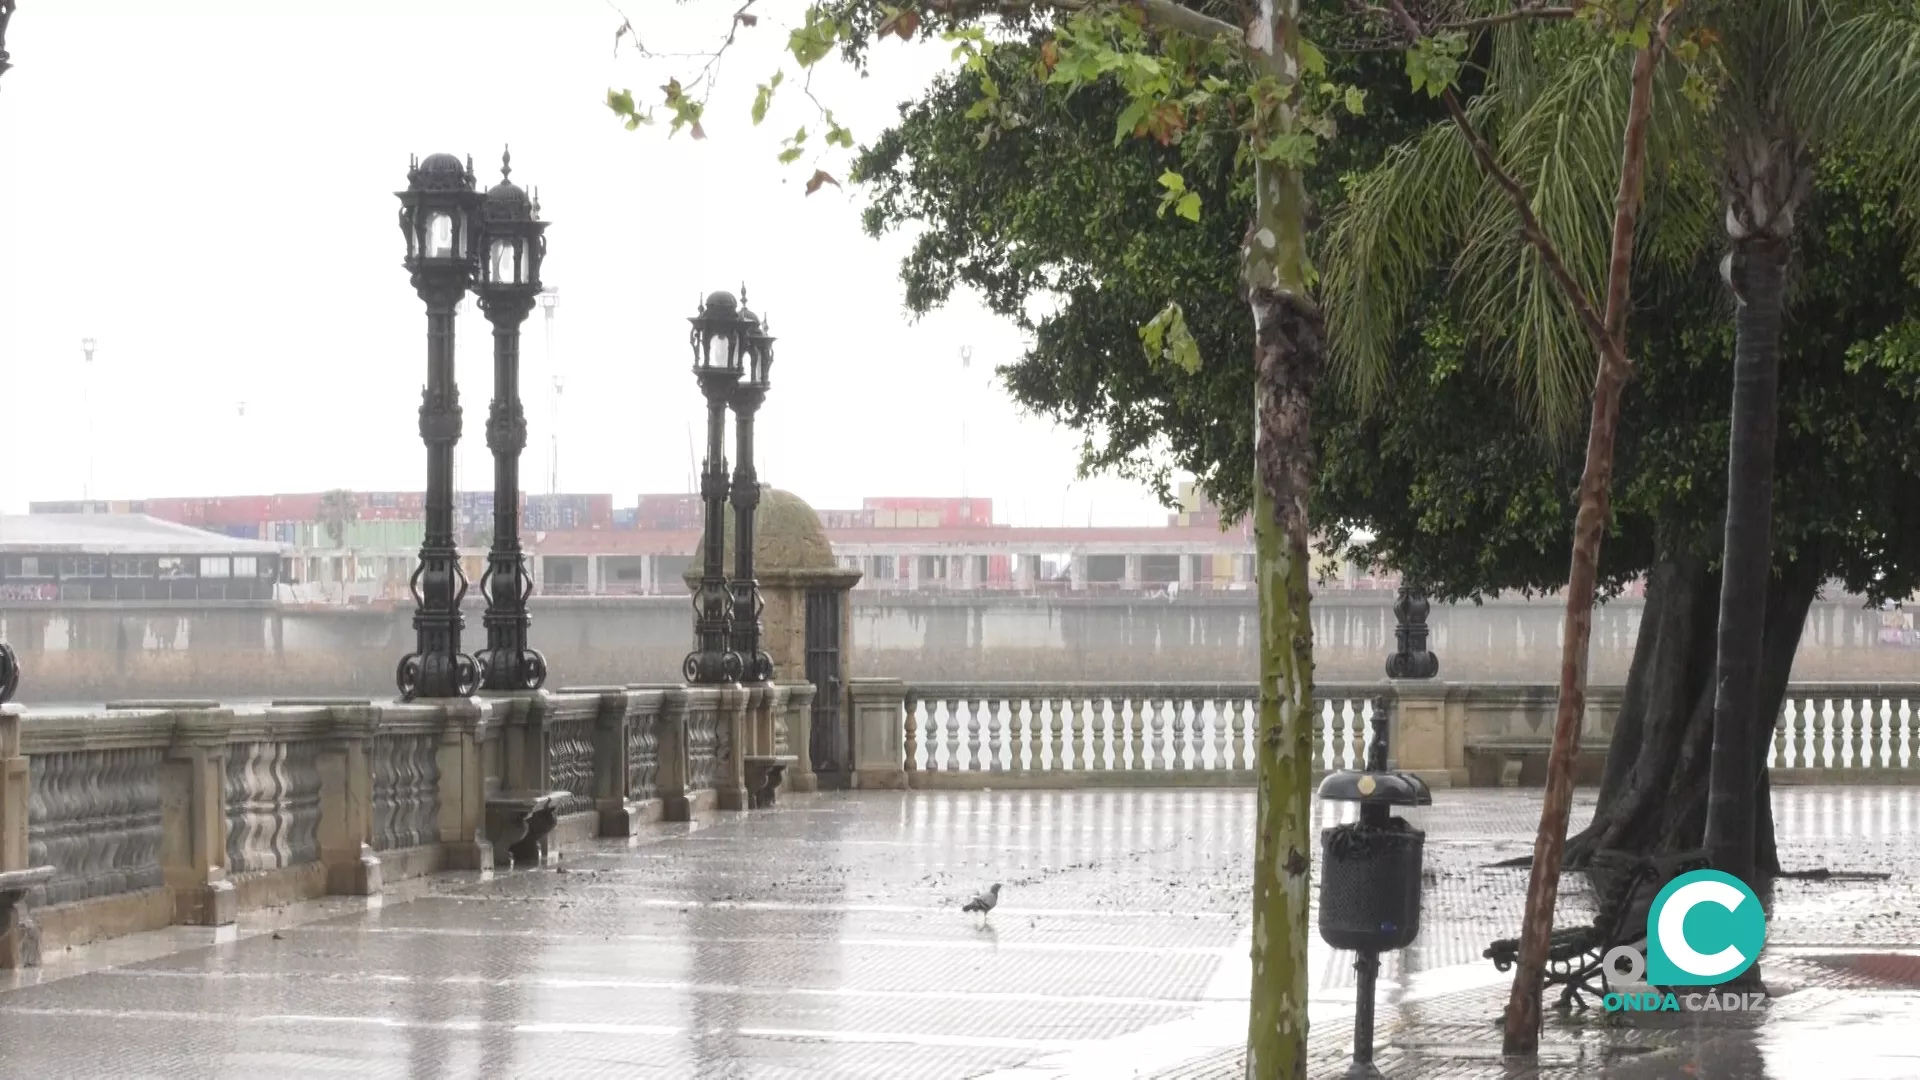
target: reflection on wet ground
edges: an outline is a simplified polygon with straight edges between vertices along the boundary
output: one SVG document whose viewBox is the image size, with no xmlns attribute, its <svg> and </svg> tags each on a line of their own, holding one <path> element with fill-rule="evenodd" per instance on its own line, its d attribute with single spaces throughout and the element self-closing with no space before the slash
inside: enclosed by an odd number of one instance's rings
<svg viewBox="0 0 1920 1080">
<path fill-rule="evenodd" d="M 0 976 L 0 1076 L 710 1077 L 997 1078 L 1239 1077 L 1234 1050 L 1244 1036 L 1253 797 L 1250 791 L 1099 791 L 826 795 L 566 853 L 557 869 L 405 882 L 377 904 L 337 899 L 249 916 L 224 932 L 179 928 L 62 953 L 38 972 Z M 1538 799 L 1519 791 L 1452 791 L 1417 816 L 1429 833 L 1422 938 L 1381 970 L 1381 1066 L 1389 1076 L 1573 1075 L 1794 1077 L 1844 1051 L 1859 1076 L 1920 1076 L 1920 1062 L 1897 1039 L 1920 1014 L 1920 961 L 1885 957 L 1920 945 L 1913 836 L 1920 835 L 1920 796 L 1897 788 L 1777 792 L 1786 862 L 1894 870 L 1892 882 L 1782 882 L 1766 971 L 1780 996 L 1758 1026 L 1611 1024 L 1593 1013 L 1553 1023 L 1536 1074 L 1501 1065 L 1494 1023 L 1507 985 L 1478 952 L 1517 926 L 1526 872 L 1486 866 L 1530 849 Z M 1315 1075 L 1339 1072 L 1353 1013 L 1349 957 L 1316 946 L 1312 954 Z M 1001 905 L 984 925 L 958 906 L 993 881 L 1005 884 Z M 1562 922 L 1590 914 L 1589 899 L 1570 882 Z"/>
</svg>

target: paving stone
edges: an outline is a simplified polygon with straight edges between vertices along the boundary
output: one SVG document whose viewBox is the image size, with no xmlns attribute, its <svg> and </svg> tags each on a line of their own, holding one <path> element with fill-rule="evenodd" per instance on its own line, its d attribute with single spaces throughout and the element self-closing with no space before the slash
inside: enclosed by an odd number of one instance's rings
<svg viewBox="0 0 1920 1080">
<path fill-rule="evenodd" d="M 560 869 L 443 877 L 405 887 L 374 911 L 330 901 L 309 917 L 210 946 L 171 930 L 173 945 L 144 952 L 118 945 L 97 964 L 59 959 L 37 980 L 0 981 L 0 1074 L 34 1077 L 577 1077 L 944 1080 L 1011 1074 L 1116 1080 L 1132 1071 L 1041 1070 L 1038 1061 L 1095 1061 L 1101 1049 L 1159 1037 L 1244 1000 L 1254 802 L 1249 791 L 835 793 L 565 852 Z M 1539 803 L 1530 791 L 1452 791 L 1410 816 L 1429 833 L 1421 938 L 1382 963 L 1377 1064 L 1388 1077 L 1663 1075 L 1759 1060 L 1763 1076 L 1820 1042 L 1795 1032 L 1849 1032 L 1920 1000 L 1920 962 L 1888 955 L 1920 943 L 1919 798 L 1901 789 L 1778 791 L 1783 857 L 1790 865 L 1892 870 L 1891 881 L 1782 881 L 1775 890 L 1775 932 L 1762 968 L 1780 996 L 1764 1016 L 1631 1024 L 1598 1014 L 1552 1015 L 1539 1062 L 1520 1071 L 1500 1063 L 1498 1017 L 1506 988 L 1479 951 L 1518 926 L 1527 871 L 1489 865 L 1529 851 Z M 1315 944 L 1310 954 L 1315 1020 L 1310 1042 L 1311 1075 L 1339 1075 L 1350 1053 L 1352 957 Z M 1208 1044 L 1162 1046 L 1167 1080 L 1242 1079 L 1239 1016 Z M 994 880 L 1004 884 L 1002 906 L 984 921 L 957 911 L 963 900 Z M 1564 882 L 1560 922 L 1591 917 L 1593 900 L 1581 880 Z M 1584 794 L 1575 804 L 1576 826 L 1593 808 Z"/>
</svg>

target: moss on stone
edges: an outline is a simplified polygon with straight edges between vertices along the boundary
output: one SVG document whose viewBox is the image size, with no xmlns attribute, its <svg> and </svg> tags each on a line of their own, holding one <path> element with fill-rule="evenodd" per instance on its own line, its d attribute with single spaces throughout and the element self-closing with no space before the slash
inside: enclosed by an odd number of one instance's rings
<svg viewBox="0 0 1920 1080">
<path fill-rule="evenodd" d="M 830 569 L 837 565 L 817 512 L 797 495 L 762 485 L 761 498 L 756 511 L 754 551 L 756 574 L 772 571 L 796 571 Z M 730 577 L 734 566 L 734 514 L 730 505 L 723 517 L 724 565 Z M 700 551 L 704 550 L 704 533 L 694 561 L 683 576 L 690 583 L 697 582 L 700 572 Z"/>
</svg>

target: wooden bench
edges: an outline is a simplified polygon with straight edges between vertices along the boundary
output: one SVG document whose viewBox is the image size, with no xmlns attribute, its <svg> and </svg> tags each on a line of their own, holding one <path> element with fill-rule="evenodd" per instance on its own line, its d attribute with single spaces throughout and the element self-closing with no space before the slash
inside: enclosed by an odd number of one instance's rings
<svg viewBox="0 0 1920 1080">
<path fill-rule="evenodd" d="M 565 791 L 506 791 L 488 795 L 486 799 L 486 832 L 495 852 L 496 865 L 504 852 L 508 866 L 544 865 L 547 854 L 547 837 L 557 822 L 556 804 L 570 795 Z"/>
<path fill-rule="evenodd" d="M 798 762 L 798 756 L 782 755 L 750 755 L 743 756 L 746 787 L 749 793 L 749 806 L 756 809 L 774 805 L 777 790 L 787 769 Z"/>
<path fill-rule="evenodd" d="M 1655 895 L 1675 876 L 1708 866 L 1708 860 L 1699 852 L 1650 857 L 1619 856 L 1610 860 L 1604 852 L 1595 855 L 1596 863 L 1613 862 L 1597 913 L 1589 924 L 1553 930 L 1549 940 L 1549 952 L 1544 977 L 1546 987 L 1561 986 L 1557 1008 L 1586 1007 L 1582 992 L 1600 1000 L 1606 993 L 1605 957 L 1614 947 L 1639 945 L 1644 949 L 1647 917 Z M 1518 960 L 1519 942 L 1517 938 L 1496 940 L 1482 953 L 1502 972 L 1510 970 Z"/>
</svg>

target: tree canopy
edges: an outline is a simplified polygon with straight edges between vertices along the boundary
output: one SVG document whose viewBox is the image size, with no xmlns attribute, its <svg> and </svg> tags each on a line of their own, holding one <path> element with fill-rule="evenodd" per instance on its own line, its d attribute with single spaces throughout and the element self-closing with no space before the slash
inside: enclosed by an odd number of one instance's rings
<svg viewBox="0 0 1920 1080">
<path fill-rule="evenodd" d="M 1058 105 L 1038 108 L 983 147 L 968 112 L 980 99 L 977 72 L 944 77 L 861 157 L 855 175 L 871 187 L 868 231 L 921 230 L 902 271 L 909 308 L 924 312 L 965 284 L 1033 332 L 1030 349 L 1001 372 L 1017 402 L 1085 435 L 1087 467 L 1143 478 L 1165 497 L 1170 469 L 1194 473 L 1230 514 L 1246 507 L 1252 484 L 1245 390 L 1251 347 L 1233 254 L 1250 195 L 1234 188 L 1229 168 L 1185 168 L 1186 182 L 1213 211 L 1193 223 L 1162 212 L 1146 181 L 1168 167 L 1173 152 L 1151 142 L 1111 139 L 1116 92 L 1097 86 Z M 1363 404 L 1352 386 L 1328 379 L 1315 396 L 1320 479 L 1312 510 L 1321 537 L 1421 581 L 1439 598 L 1473 597 L 1507 589 L 1548 590 L 1563 585 L 1580 463 L 1573 443 L 1542 431 L 1511 376 L 1463 328 L 1467 318 L 1436 272 L 1391 353 L 1385 384 Z M 1782 366 L 1776 559 L 1817 544 L 1830 573 L 1864 594 L 1905 597 L 1920 583 L 1920 458 L 1910 445 L 1920 407 L 1920 268 L 1909 257 L 1895 200 L 1843 158 L 1824 162 L 1793 274 Z M 1643 262 L 1632 329 L 1640 371 L 1623 413 L 1612 525 L 1602 562 L 1603 579 L 1614 588 L 1646 571 L 1661 551 L 1716 552 L 1725 503 L 1726 399 L 1734 340 L 1715 257 Z M 1323 215 L 1395 144 L 1431 122 L 1434 108 L 1386 60 L 1333 57 L 1344 83 L 1367 89 L 1366 114 L 1348 119 L 1308 178 Z M 1179 298 L 1198 356 L 1150 355 L 1139 332 L 1172 296 Z M 1002 46 L 1001 94 L 1019 94 L 1022 49 Z M 1680 214 L 1700 205 L 1699 193 L 1652 191 L 1652 205 Z"/>
<path fill-rule="evenodd" d="M 1231 516 L 1250 506 L 1254 462 L 1247 390 L 1252 375 L 1252 340 L 1237 255 L 1252 207 L 1252 188 L 1234 169 L 1233 118 L 1217 112 L 1181 133 L 1181 147 L 1154 140 L 1115 138 L 1115 116 L 1125 109 L 1129 93 L 1111 82 L 1096 82 L 1070 97 L 1050 96 L 1032 73 L 1048 38 L 1040 32 L 1026 43 L 1002 43 L 981 71 L 962 70 L 941 78 L 923 99 L 903 106 L 901 123 L 883 133 L 857 159 L 853 173 L 871 197 L 864 224 L 874 236 L 895 229 L 920 230 L 901 271 L 908 310 L 921 315 L 947 301 L 957 286 L 977 290 L 990 308 L 1033 334 L 1030 351 L 1000 371 L 1017 403 L 1085 435 L 1084 468 L 1142 480 L 1167 502 L 1174 470 L 1194 474 Z M 1306 177 L 1317 213 L 1339 201 L 1343 184 L 1396 143 L 1442 115 L 1430 96 L 1411 89 L 1398 54 L 1331 55 L 1328 77 L 1354 91 L 1362 112 L 1341 118 L 1339 136 L 1323 145 Z M 983 142 L 977 111 L 986 78 L 996 83 L 996 98 L 1020 111 L 1021 123 Z M 1174 298 L 1195 348 L 1186 352 L 1167 334 L 1150 351 L 1142 333 Z M 1206 210 L 1190 221 L 1169 205 L 1157 179 L 1175 169 Z M 1353 33 L 1337 2 L 1305 5 L 1331 32 Z"/>
</svg>

